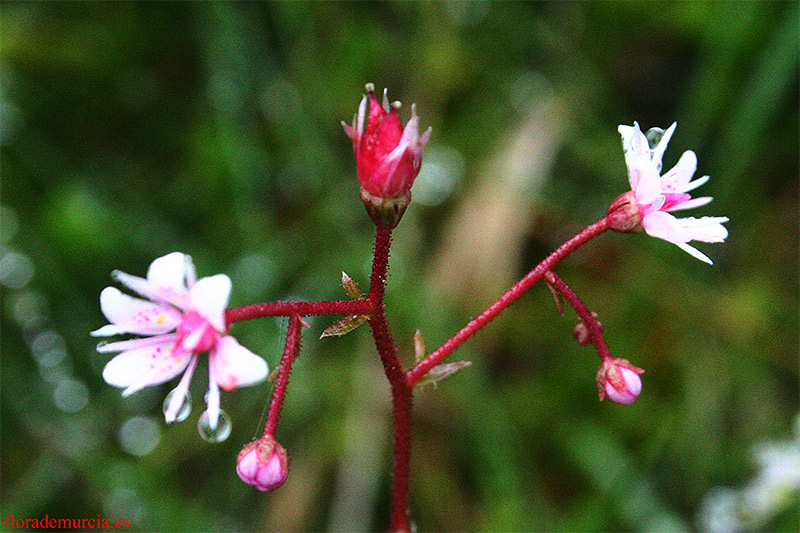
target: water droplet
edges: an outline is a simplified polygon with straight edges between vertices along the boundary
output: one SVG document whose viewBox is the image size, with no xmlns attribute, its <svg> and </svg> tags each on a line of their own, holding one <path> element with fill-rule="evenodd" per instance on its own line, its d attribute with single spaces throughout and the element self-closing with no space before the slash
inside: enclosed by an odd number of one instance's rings
<svg viewBox="0 0 800 533">
<path fill-rule="evenodd" d="M 187 390 L 180 406 L 178 409 L 173 422 L 180 422 L 186 419 L 192 411 L 192 402 L 190 393 Z M 177 392 L 177 387 L 168 393 L 163 403 L 163 411 L 166 417 L 170 402 Z"/>
<path fill-rule="evenodd" d="M 655 127 L 648 130 L 645 135 L 648 141 L 650 148 L 653 149 L 659 144 L 665 132 L 662 128 Z"/>
<path fill-rule="evenodd" d="M 232 428 L 232 424 L 230 419 L 224 411 L 220 409 L 219 418 L 216 428 L 211 428 L 209 422 L 209 415 L 207 410 L 200 417 L 198 423 L 198 430 L 201 437 L 206 441 L 210 443 L 217 443 L 226 440 L 230 435 Z"/>
</svg>

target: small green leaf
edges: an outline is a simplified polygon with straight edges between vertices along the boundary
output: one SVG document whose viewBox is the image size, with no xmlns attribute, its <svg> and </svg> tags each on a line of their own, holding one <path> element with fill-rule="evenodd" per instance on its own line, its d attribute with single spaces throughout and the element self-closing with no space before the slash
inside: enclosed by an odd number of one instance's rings
<svg viewBox="0 0 800 533">
<path fill-rule="evenodd" d="M 420 387 L 433 383 L 435 387 L 441 380 L 453 375 L 472 363 L 469 361 L 457 361 L 459 362 L 447 363 L 438 365 L 433 368 L 414 385 Z"/>
<path fill-rule="evenodd" d="M 350 332 L 364 324 L 369 319 L 368 315 L 351 315 L 338 320 L 325 329 L 320 337 L 321 338 L 332 336 L 341 336 Z"/>
<path fill-rule="evenodd" d="M 357 283 L 344 272 L 342 272 L 342 285 L 346 294 L 352 299 L 356 300 L 362 298 L 363 295 Z"/>
</svg>

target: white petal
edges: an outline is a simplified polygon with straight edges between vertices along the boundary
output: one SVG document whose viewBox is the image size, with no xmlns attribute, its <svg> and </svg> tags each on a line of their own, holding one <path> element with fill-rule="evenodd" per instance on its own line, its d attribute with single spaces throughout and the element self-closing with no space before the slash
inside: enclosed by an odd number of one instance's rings
<svg viewBox="0 0 800 533">
<path fill-rule="evenodd" d="M 693 151 L 689 150 L 684 152 L 676 165 L 669 171 L 663 175 L 661 179 L 664 192 L 686 192 L 702 184 L 703 182 L 697 184 L 690 188 L 687 188 L 697 166 L 697 157 Z"/>
<path fill-rule="evenodd" d="M 184 309 L 188 301 L 187 277 L 193 276 L 194 268 L 189 256 L 178 252 L 174 252 L 153 261 L 148 269 L 147 278 L 148 283 L 162 301 L 166 301 Z"/>
<path fill-rule="evenodd" d="M 131 339 L 122 341 L 114 342 L 102 343 L 97 346 L 97 351 L 100 353 L 120 352 L 153 346 L 157 344 L 174 344 L 177 334 L 173 334 L 161 335 Z"/>
<path fill-rule="evenodd" d="M 713 264 L 713 261 L 707 256 L 692 246 L 688 244 L 684 243 L 674 243 L 679 247 L 694 257 L 700 260 L 709 264 Z"/>
<path fill-rule="evenodd" d="M 700 177 L 696 180 L 692 181 L 685 186 L 684 186 L 682 190 L 677 192 L 682 192 L 686 193 L 691 191 L 699 187 L 704 184 L 710 179 L 708 175 Z"/>
<path fill-rule="evenodd" d="M 202 278 L 191 288 L 189 296 L 192 308 L 211 323 L 217 331 L 222 332 L 226 331 L 225 322 L 225 311 L 228 303 L 231 290 L 231 280 L 227 275 L 219 274 L 210 277 Z"/>
<path fill-rule="evenodd" d="M 704 217 L 698 218 L 691 217 L 677 220 L 680 224 L 693 240 L 697 240 L 705 242 L 723 242 L 728 235 L 728 231 L 722 224 L 730 220 L 726 217 Z"/>
<path fill-rule="evenodd" d="M 239 344 L 233 336 L 224 336 L 217 344 L 216 348 L 209 361 L 210 373 L 214 374 L 216 382 L 226 390 L 230 391 L 240 386 L 247 386 L 255 384 L 264 380 L 268 373 L 268 366 L 265 360 Z"/>
<path fill-rule="evenodd" d="M 631 173 L 633 187 L 633 176 L 635 171 L 636 176 L 636 184 L 633 189 L 637 203 L 641 205 L 647 205 L 652 203 L 662 194 L 662 186 L 656 169 L 652 166 L 652 162 L 646 156 L 639 156 L 634 163 L 634 172 Z"/>
<path fill-rule="evenodd" d="M 185 369 L 191 358 L 190 354 L 172 357 L 172 343 L 164 343 L 153 346 L 122 352 L 107 363 L 103 371 L 103 377 L 106 382 L 113 386 L 126 388 L 122 395 L 127 396 L 145 387 L 162 383 L 171 379 Z"/>
<path fill-rule="evenodd" d="M 688 242 L 691 238 L 682 226 L 678 223 L 678 219 L 668 213 L 661 211 L 648 213 L 642 220 L 642 225 L 648 235 L 666 240 L 675 244 Z"/>
<path fill-rule="evenodd" d="M 102 311 L 111 324 L 93 332 L 94 336 L 132 333 L 144 335 L 154 335 L 166 333 L 176 328 L 181 319 L 181 313 L 172 307 L 162 304 L 150 302 L 129 296 L 112 287 L 107 287 L 101 292 L 100 301 Z"/>
</svg>

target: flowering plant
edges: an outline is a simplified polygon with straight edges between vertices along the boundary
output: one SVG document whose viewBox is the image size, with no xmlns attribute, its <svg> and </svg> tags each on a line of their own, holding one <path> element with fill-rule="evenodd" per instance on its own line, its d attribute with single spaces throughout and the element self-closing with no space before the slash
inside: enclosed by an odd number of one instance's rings
<svg viewBox="0 0 800 533">
<path fill-rule="evenodd" d="M 599 398 L 622 404 L 632 404 L 642 392 L 641 370 L 625 359 L 612 356 L 596 316 L 553 270 L 568 255 L 607 230 L 626 232 L 642 231 L 675 244 L 695 257 L 709 263 L 711 259 L 687 243 L 691 241 L 720 242 L 726 238 L 725 217 L 675 218 L 670 212 L 706 205 L 712 198 L 693 198 L 687 193 L 708 180 L 707 176 L 691 182 L 697 163 L 694 153 L 687 150 L 673 169 L 661 176 L 661 159 L 676 126 L 643 134 L 637 125 L 620 127 L 631 190 L 614 200 L 604 217 L 566 241 L 494 302 L 438 348 L 427 354 L 421 334 L 415 337 L 415 365 L 403 370 L 387 321 L 384 298 L 392 232 L 410 203 L 412 183 L 419 172 L 423 148 L 430 138 L 430 129 L 420 136 L 415 108 L 404 128 L 399 117 L 400 103 L 379 102 L 370 83 L 352 124 L 343 127 L 352 140 L 362 200 L 376 227 L 372 271 L 366 296 L 352 278 L 343 274 L 342 285 L 350 300 L 326 301 L 269 302 L 227 309 L 231 280 L 223 274 L 197 279 L 189 256 L 174 252 L 152 262 L 145 279 L 115 271 L 114 278 L 147 300 L 131 297 L 110 286 L 101 292 L 101 309 L 111 323 L 93 332 L 97 336 L 133 334 L 139 337 L 99 345 L 98 352 L 120 352 L 106 366 L 102 376 L 111 385 L 124 388 L 124 396 L 184 373 L 177 387 L 167 397 L 163 408 L 167 422 L 184 420 L 189 413 L 188 383 L 202 353 L 208 352 L 209 376 L 208 410 L 200 417 L 199 430 L 207 440 L 218 441 L 226 438 L 231 422 L 220 408 L 219 387 L 228 390 L 260 382 L 268 376 L 267 362 L 240 345 L 228 332 L 231 323 L 266 316 L 289 316 L 283 355 L 275 373 L 275 384 L 262 437 L 244 446 L 237 459 L 237 473 L 243 481 L 263 491 L 275 490 L 288 479 L 288 454 L 275 436 L 292 366 L 299 353 L 305 315 L 343 315 L 323 332 L 322 336 L 342 336 L 368 322 L 390 389 L 393 405 L 394 453 L 390 528 L 394 531 L 410 531 L 409 500 L 412 395 L 415 387 L 445 379 L 466 367 L 468 362 L 443 363 L 444 359 L 542 279 L 552 290 L 559 312 L 567 301 L 581 320 L 574 333 L 579 344 L 593 344 L 601 360 L 595 379 Z"/>
</svg>

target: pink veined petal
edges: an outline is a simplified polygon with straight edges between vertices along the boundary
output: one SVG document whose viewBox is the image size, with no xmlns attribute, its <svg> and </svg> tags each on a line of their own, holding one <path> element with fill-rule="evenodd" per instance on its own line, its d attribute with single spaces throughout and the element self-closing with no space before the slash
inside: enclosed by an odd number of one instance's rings
<svg viewBox="0 0 800 533">
<path fill-rule="evenodd" d="M 722 224 L 730 220 L 726 217 L 703 217 L 699 218 L 689 217 L 688 218 L 678 219 L 678 222 L 692 239 L 704 242 L 723 242 L 728 235 L 728 231 Z"/>
<path fill-rule="evenodd" d="M 699 197 L 682 202 L 672 206 L 665 210 L 670 212 L 674 211 L 690 209 L 705 205 L 711 202 L 714 199 L 711 197 Z"/>
<path fill-rule="evenodd" d="M 195 278 L 194 267 L 189 256 L 179 252 L 173 252 L 153 261 L 148 269 L 147 280 L 150 286 L 156 293 L 160 300 L 168 302 L 181 308 L 186 309 L 188 298 L 187 277 Z"/>
<path fill-rule="evenodd" d="M 707 182 L 711 178 L 707 175 L 690 182 L 684 187 L 682 192 L 689 192 L 699 187 Z"/>
<path fill-rule="evenodd" d="M 189 296 L 192 308 L 211 323 L 211 324 L 218 332 L 222 332 L 226 331 L 225 322 L 225 310 L 229 300 L 231 289 L 231 280 L 227 275 L 219 274 L 210 277 L 202 278 L 194 285 L 190 291 Z"/>
<path fill-rule="evenodd" d="M 663 155 L 672 136 L 676 128 L 677 124 L 675 121 L 663 134 L 657 146 L 653 149 L 651 158 L 655 167 L 660 171 L 662 167 L 662 161 Z"/>
<path fill-rule="evenodd" d="M 237 340 L 231 336 L 224 336 L 220 340 L 209 360 L 210 373 L 214 375 L 217 383 L 224 389 L 229 391 L 241 386 L 247 386 L 255 384 L 264 380 L 268 373 L 268 366 L 265 360 L 239 344 Z"/>
<path fill-rule="evenodd" d="M 145 387 L 159 384 L 169 380 L 176 376 L 188 366 L 192 354 L 185 354 L 178 356 L 172 356 L 172 343 L 164 343 L 143 348 L 125 351 L 116 356 L 107 363 L 103 371 L 103 378 L 108 384 L 125 389 L 122 396 L 127 396 Z"/>
<path fill-rule="evenodd" d="M 178 310 L 163 304 L 150 302 L 129 296 L 113 287 L 106 287 L 101 293 L 100 300 L 102 312 L 111 323 L 91 333 L 95 336 L 104 336 L 125 333 L 132 333 L 144 335 L 154 335 L 166 333 L 176 328 L 181 319 L 181 314 Z"/>
<path fill-rule="evenodd" d="M 165 416 L 165 420 L 167 424 L 174 422 L 188 392 L 189 385 L 198 361 L 198 357 L 192 357 L 189 364 L 173 394 L 167 407 L 164 412 Z"/>
<path fill-rule="evenodd" d="M 662 184 L 663 192 L 672 193 L 680 193 L 685 192 L 702 184 L 700 183 L 691 188 L 687 188 L 692 177 L 696 171 L 697 163 L 697 157 L 692 150 L 685 151 L 675 166 L 662 176 L 661 180 Z"/>
<path fill-rule="evenodd" d="M 160 335 L 138 338 L 115 342 L 102 343 L 97 346 L 98 353 L 103 353 L 120 352 L 139 349 L 161 344 L 174 344 L 177 335 L 173 333 L 172 334 Z"/>
</svg>

